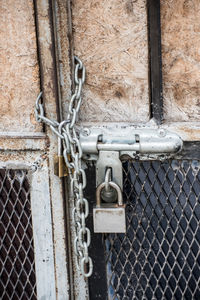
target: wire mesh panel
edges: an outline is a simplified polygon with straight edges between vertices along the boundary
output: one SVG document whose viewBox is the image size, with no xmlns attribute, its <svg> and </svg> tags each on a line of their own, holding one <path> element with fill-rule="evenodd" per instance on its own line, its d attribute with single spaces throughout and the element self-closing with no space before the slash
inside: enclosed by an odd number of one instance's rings
<svg viewBox="0 0 200 300">
<path fill-rule="evenodd" d="M 148 299 L 191 299 L 200 299 L 200 179 L 200 163 L 196 161 L 180 161 L 174 160 L 169 162 L 147 161 L 149 162 L 133 162 L 129 161 L 124 164 L 124 198 L 127 203 L 126 213 L 127 229 L 127 234 L 110 234 L 106 236 L 105 244 L 106 248 L 108 288 L 109 299 L 119 300 L 139 299 L 143 300 Z"/>
<path fill-rule="evenodd" d="M 36 283 L 34 262 L 33 237 L 31 215 L 30 188 L 26 170 L 12 170 L 0 169 L 0 235 L 1 239 L 0 250 L 0 299 L 6 300 L 7 299 L 36 299 Z"/>
</svg>

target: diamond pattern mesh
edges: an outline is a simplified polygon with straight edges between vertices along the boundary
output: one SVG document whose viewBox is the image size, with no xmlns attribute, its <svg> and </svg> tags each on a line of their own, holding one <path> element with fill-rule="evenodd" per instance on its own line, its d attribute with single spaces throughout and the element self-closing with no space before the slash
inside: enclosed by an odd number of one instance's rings
<svg viewBox="0 0 200 300">
<path fill-rule="evenodd" d="M 36 284 L 34 264 L 33 237 L 31 217 L 30 196 L 30 188 L 27 176 L 27 171 L 23 170 L 12 170 L 0 169 L 0 235 L 1 239 L 0 248 L 0 299 L 6 300 L 9 299 L 36 299 Z"/>
<path fill-rule="evenodd" d="M 170 162 L 160 162 L 156 161 L 150 162 L 133 162 L 129 161 L 124 164 L 124 198 L 127 203 L 126 212 L 127 230 L 127 234 L 110 234 L 106 236 L 105 244 L 107 259 L 107 271 L 109 299 L 119 300 L 139 299 L 143 300 L 150 299 L 195 299 L 200 300 L 200 179 L 200 163 L 196 161 L 179 161 L 175 160 Z"/>
</svg>

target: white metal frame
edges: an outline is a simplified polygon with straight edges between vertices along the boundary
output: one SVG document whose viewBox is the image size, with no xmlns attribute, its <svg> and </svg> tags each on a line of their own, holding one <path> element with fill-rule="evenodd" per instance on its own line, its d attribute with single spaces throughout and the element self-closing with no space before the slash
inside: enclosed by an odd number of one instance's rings
<svg viewBox="0 0 200 300">
<path fill-rule="evenodd" d="M 33 232 L 34 248 L 34 257 L 36 277 L 37 299 L 47 299 L 52 300 L 56 299 L 55 265 L 54 264 L 53 238 L 52 227 L 51 204 L 49 184 L 49 179 L 48 164 L 47 160 L 42 160 L 38 157 L 38 153 L 34 155 L 28 152 L 17 155 L 13 152 L 12 154 L 8 153 L 1 153 L 1 160 L 4 155 L 4 159 L 9 158 L 5 161 L 0 161 L 0 168 L 13 169 L 24 169 L 28 170 L 28 176 L 30 187 L 31 211 Z"/>
<path fill-rule="evenodd" d="M 33 232 L 34 242 L 35 264 L 36 272 L 37 294 L 38 299 L 56 299 L 55 267 L 54 264 L 53 241 L 52 224 L 50 191 L 49 182 L 49 177 L 48 166 L 46 162 L 43 162 L 42 168 L 37 170 L 31 174 L 31 202 L 32 214 Z"/>
</svg>

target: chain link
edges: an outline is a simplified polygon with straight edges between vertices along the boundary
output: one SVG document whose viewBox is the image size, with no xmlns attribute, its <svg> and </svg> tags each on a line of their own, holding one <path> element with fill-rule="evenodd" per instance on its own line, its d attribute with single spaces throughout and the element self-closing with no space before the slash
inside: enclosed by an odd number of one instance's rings
<svg viewBox="0 0 200 300">
<path fill-rule="evenodd" d="M 69 170 L 70 184 L 74 202 L 74 208 L 72 213 L 73 217 L 73 221 L 75 228 L 75 236 L 74 243 L 75 253 L 77 257 L 77 267 L 85 277 L 91 276 L 93 271 L 93 264 L 92 260 L 88 255 L 88 248 L 90 244 L 91 238 L 90 230 L 86 226 L 86 219 L 89 213 L 88 202 L 83 196 L 83 191 L 86 186 L 86 174 L 82 166 L 82 149 L 75 127 L 82 100 L 81 97 L 82 87 L 85 81 L 85 68 L 81 60 L 75 56 L 75 72 L 74 76 L 75 86 L 75 91 L 71 98 L 68 111 L 67 120 L 58 123 L 57 121 L 48 119 L 44 114 L 44 108 L 42 102 L 42 91 L 38 96 L 35 106 L 35 113 L 37 122 L 42 122 L 49 126 L 62 142 L 63 150 L 63 156 L 66 164 Z"/>
</svg>

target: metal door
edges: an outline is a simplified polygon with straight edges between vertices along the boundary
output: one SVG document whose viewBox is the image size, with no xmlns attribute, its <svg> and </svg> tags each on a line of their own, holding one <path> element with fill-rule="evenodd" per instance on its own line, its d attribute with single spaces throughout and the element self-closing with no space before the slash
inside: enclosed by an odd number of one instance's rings
<svg viewBox="0 0 200 300">
<path fill-rule="evenodd" d="M 63 113 L 66 117 L 67 105 L 65 100 L 69 94 L 69 78 L 66 74 L 70 71 L 70 64 L 66 59 L 70 50 L 71 58 L 74 53 L 80 57 L 86 65 L 87 77 L 79 123 L 81 127 L 100 126 L 115 128 L 132 125 L 141 128 L 160 128 L 167 129 L 180 135 L 184 142 L 182 151 L 170 159 L 145 159 L 138 155 L 137 159 L 123 161 L 124 183 L 124 199 L 127 205 L 126 210 L 127 234 L 92 234 L 90 253 L 94 266 L 93 275 L 88 279 L 89 295 L 87 297 L 87 285 L 74 264 L 75 299 L 166 299 L 200 299 L 199 283 L 200 277 L 200 233 L 199 229 L 200 213 L 200 196 L 199 113 L 197 80 L 199 69 L 195 63 L 199 56 L 188 45 L 193 43 L 195 48 L 195 42 L 190 39 L 192 32 L 190 25 L 199 13 L 199 4 L 196 0 L 185 3 L 185 1 L 140 1 L 76 1 L 66 7 L 63 1 L 56 1 L 56 22 L 61 85 L 60 89 L 64 109 Z M 87 167 L 87 186 L 85 195 L 90 203 L 90 216 L 87 223 L 93 233 L 92 207 L 95 203 L 95 167 L 90 163 Z M 181 30 L 188 32 L 183 42 Z M 67 16 L 68 23 L 63 24 Z M 67 33 L 70 39 L 66 39 Z"/>
<path fill-rule="evenodd" d="M 54 66 L 52 37 L 51 11 L 48 1 L 21 1 L 17 2 L 10 1 L 0 4 L 0 13 L 2 22 L 1 41 L 1 105 L 0 128 L 0 233 L 1 240 L 0 247 L 0 299 L 68 299 L 68 287 L 63 196 L 62 182 L 53 174 L 53 156 L 57 149 L 57 139 L 41 125 L 36 123 L 34 112 L 35 100 L 40 90 L 43 89 L 46 109 L 46 114 L 57 119 L 56 108 L 56 81 L 52 73 Z"/>
<path fill-rule="evenodd" d="M 200 180 L 199 161 L 183 160 L 172 160 L 163 162 L 155 161 L 150 162 L 148 161 L 139 162 L 131 161 L 124 163 L 124 198 L 127 202 L 126 216 L 127 224 L 127 234 L 108 234 L 103 237 L 104 251 L 104 256 L 101 261 L 104 259 L 106 268 L 104 269 L 107 279 L 107 293 L 103 297 L 111 299 L 199 299 L 199 211 L 200 207 L 199 200 Z M 91 291 L 92 295 L 96 291 Z"/>
<path fill-rule="evenodd" d="M 16 67 L 22 64 L 22 57 L 26 57 L 28 49 L 32 51 L 33 61 L 25 61 L 26 66 L 35 67 L 27 81 L 32 82 L 32 91 L 25 100 L 35 98 L 24 104 L 17 110 L 17 117 L 7 126 L 8 115 L 4 114 L 1 121 L 3 132 L 0 137 L 2 162 L 0 166 L 2 235 L 1 256 L 2 271 L 0 290 L 2 299 L 131 299 L 200 299 L 200 255 L 199 251 L 200 239 L 199 223 L 200 217 L 200 178 L 198 81 L 197 76 L 199 70 L 198 51 L 191 52 L 191 24 L 195 25 L 193 32 L 198 32 L 198 25 L 200 7 L 197 0 L 187 1 L 160 1 L 150 0 L 125 1 L 119 0 L 106 1 L 58 0 L 54 1 L 40 0 L 29 3 L 29 17 L 34 25 L 28 34 L 29 38 L 25 53 L 18 51 Z M 69 99 L 74 87 L 73 76 L 73 60 L 74 54 L 78 55 L 86 65 L 87 76 L 79 122 L 80 127 L 101 126 L 113 128 L 122 127 L 167 129 L 180 135 L 184 142 L 182 151 L 171 159 L 161 158 L 152 159 L 138 155 L 133 159 L 123 160 L 124 187 L 123 197 L 126 203 L 126 214 L 127 230 L 126 234 L 93 234 L 92 207 L 95 203 L 95 165 L 86 161 L 87 185 L 85 194 L 90 204 L 90 213 L 87 224 L 92 232 L 92 240 L 89 250 L 94 266 L 93 274 L 87 281 L 77 267 L 74 244 L 75 230 L 72 220 L 73 202 L 68 191 L 66 179 L 60 180 L 54 173 L 53 157 L 57 151 L 57 138 L 50 130 L 34 123 L 34 117 L 31 112 L 28 119 L 25 111 L 33 112 L 36 95 L 42 90 L 46 117 L 60 121 L 67 118 Z M 187 31 L 185 43 L 180 43 L 182 30 Z M 26 77 L 22 75 L 21 88 Z M 23 16 L 19 8 L 19 20 Z M 178 37 L 174 37 L 174 32 L 179 33 Z M 182 17 L 186 21 L 182 27 Z"/>
</svg>

